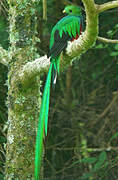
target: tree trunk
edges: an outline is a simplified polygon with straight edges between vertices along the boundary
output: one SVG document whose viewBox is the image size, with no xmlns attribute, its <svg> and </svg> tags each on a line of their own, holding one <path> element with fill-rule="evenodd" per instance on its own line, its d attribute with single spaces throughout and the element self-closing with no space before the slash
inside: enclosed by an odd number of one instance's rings
<svg viewBox="0 0 118 180">
<path fill-rule="evenodd" d="M 35 9 L 33 6 L 33 1 L 29 1 L 23 3 L 21 0 L 17 1 L 11 0 L 9 2 L 10 11 L 9 9 L 10 31 L 10 41 L 11 45 L 10 50 L 10 58 L 8 78 L 8 101 L 7 99 L 8 107 L 8 125 L 9 123 L 8 131 L 6 161 L 6 166 L 5 179 L 9 180 L 13 179 L 24 180 L 29 179 L 33 179 L 34 173 L 34 157 L 35 141 L 35 137 L 36 123 L 38 115 L 38 98 L 39 90 L 38 83 L 38 78 L 31 79 L 27 86 L 23 86 L 17 79 L 21 70 L 23 66 L 26 62 L 34 60 L 36 57 L 35 37 L 36 33 L 36 20 Z"/>
</svg>

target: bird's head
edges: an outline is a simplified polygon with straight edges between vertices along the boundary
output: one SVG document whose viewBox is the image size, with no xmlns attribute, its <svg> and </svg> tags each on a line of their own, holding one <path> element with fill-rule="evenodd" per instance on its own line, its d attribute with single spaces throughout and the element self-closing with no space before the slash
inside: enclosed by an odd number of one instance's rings
<svg viewBox="0 0 118 180">
<path fill-rule="evenodd" d="M 69 15 L 71 15 L 80 16 L 82 12 L 80 7 L 78 6 L 72 5 L 68 5 L 68 7 L 67 5 L 63 11 L 63 13 L 65 13 Z"/>
</svg>

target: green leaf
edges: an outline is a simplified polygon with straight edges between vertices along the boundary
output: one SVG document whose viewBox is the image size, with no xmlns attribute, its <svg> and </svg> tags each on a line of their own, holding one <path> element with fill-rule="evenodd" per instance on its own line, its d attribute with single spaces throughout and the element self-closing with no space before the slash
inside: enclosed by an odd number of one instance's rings
<svg viewBox="0 0 118 180">
<path fill-rule="evenodd" d="M 118 136 L 118 132 L 117 132 L 110 138 L 110 142 L 111 141 L 117 137 Z"/>
<path fill-rule="evenodd" d="M 116 50 L 118 50 L 118 44 L 116 44 L 114 48 Z"/>
<path fill-rule="evenodd" d="M 104 48 L 103 45 L 104 44 L 98 44 L 100 45 L 96 45 L 96 49 L 100 49 Z"/>
<path fill-rule="evenodd" d="M 112 36 L 113 35 L 113 31 L 111 30 L 110 29 L 107 33 L 108 36 Z"/>
<path fill-rule="evenodd" d="M 72 163 L 70 167 L 74 167 L 73 166 L 80 163 L 80 159 L 79 161 L 76 161 Z"/>
<path fill-rule="evenodd" d="M 82 159 L 82 161 L 80 162 L 86 163 L 90 163 L 91 164 L 96 162 L 97 160 L 97 158 L 95 157 L 90 157 Z"/>
<path fill-rule="evenodd" d="M 116 24 L 115 26 L 116 30 L 118 28 L 118 24 Z"/>
<path fill-rule="evenodd" d="M 104 167 L 105 169 L 108 165 L 109 164 L 107 160 L 104 165 Z"/>
<path fill-rule="evenodd" d="M 99 156 L 98 159 L 97 163 L 95 164 L 93 169 L 92 170 L 93 172 L 98 171 L 101 167 L 102 169 L 102 166 L 107 158 L 107 153 L 104 151 L 102 151 Z"/>
<path fill-rule="evenodd" d="M 99 156 L 99 161 L 104 162 L 107 158 L 107 153 L 104 151 L 102 151 Z"/>
<path fill-rule="evenodd" d="M 93 174 L 91 171 L 90 173 L 86 173 L 82 176 L 79 178 L 83 179 L 86 179 L 94 175 Z"/>
<path fill-rule="evenodd" d="M 92 170 L 93 172 L 97 171 L 102 167 L 103 163 L 102 161 L 98 161 L 94 166 Z"/>
<path fill-rule="evenodd" d="M 114 51 L 110 53 L 110 56 L 117 56 L 118 54 L 118 52 L 116 51 Z"/>
</svg>

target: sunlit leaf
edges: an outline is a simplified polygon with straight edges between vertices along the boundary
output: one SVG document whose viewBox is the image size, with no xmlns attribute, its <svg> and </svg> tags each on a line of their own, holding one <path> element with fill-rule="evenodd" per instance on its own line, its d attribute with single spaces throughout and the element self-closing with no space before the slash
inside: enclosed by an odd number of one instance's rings
<svg viewBox="0 0 118 180">
<path fill-rule="evenodd" d="M 103 45 L 104 44 L 98 44 L 100 45 L 96 45 L 96 49 L 100 49 L 104 48 Z"/>
<path fill-rule="evenodd" d="M 118 51 L 114 51 L 110 53 L 110 56 L 118 56 Z"/>
</svg>

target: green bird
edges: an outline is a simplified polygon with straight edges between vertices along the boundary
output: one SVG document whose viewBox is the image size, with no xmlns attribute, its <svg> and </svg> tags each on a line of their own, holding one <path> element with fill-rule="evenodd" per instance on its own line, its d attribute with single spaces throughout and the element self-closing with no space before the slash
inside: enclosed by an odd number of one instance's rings
<svg viewBox="0 0 118 180">
<path fill-rule="evenodd" d="M 78 38 L 82 31 L 82 17 L 81 8 L 77 6 L 73 5 L 69 5 L 67 6 L 66 6 L 63 12 L 67 14 L 67 16 L 63 17 L 53 28 L 51 34 L 50 42 L 49 51 L 48 57 L 50 57 L 50 65 L 48 73 L 47 78 L 44 89 L 41 105 L 39 117 L 37 134 L 36 141 L 35 160 L 35 180 L 39 180 L 40 178 L 40 170 L 42 161 L 43 147 L 43 141 L 45 137 L 46 135 L 47 137 L 48 122 L 49 102 L 50 95 L 50 91 L 51 81 L 53 85 L 56 83 L 57 74 L 59 74 L 59 70 L 60 56 L 62 51 L 67 48 L 68 41 L 73 41 Z"/>
</svg>

